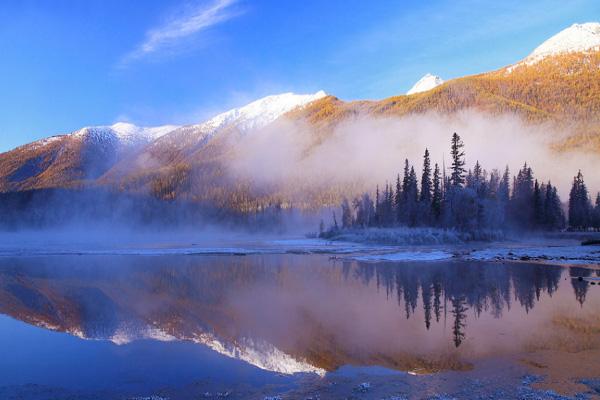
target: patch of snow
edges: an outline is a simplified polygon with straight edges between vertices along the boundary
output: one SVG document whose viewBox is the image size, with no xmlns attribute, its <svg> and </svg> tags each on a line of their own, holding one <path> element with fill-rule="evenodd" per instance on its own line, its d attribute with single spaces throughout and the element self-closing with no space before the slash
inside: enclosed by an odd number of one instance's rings
<svg viewBox="0 0 600 400">
<path fill-rule="evenodd" d="M 444 83 L 444 80 L 438 76 L 428 73 L 419 80 L 413 86 L 406 94 L 409 95 L 428 91 Z"/>
<path fill-rule="evenodd" d="M 30 144 L 35 148 L 42 147 L 43 147 L 60 140 L 64 138 L 66 136 L 64 135 L 56 135 L 58 136 L 53 136 L 43 139 L 36 141 Z"/>
<path fill-rule="evenodd" d="M 304 94 L 286 93 L 277 95 L 273 95 L 262 98 L 242 107 L 233 109 L 218 115 L 196 126 L 203 132 L 213 133 L 227 126 L 234 126 L 243 131 L 261 128 L 276 120 L 283 115 L 297 108 L 305 106 L 328 95 L 323 91 L 319 91 L 313 94 Z"/>
<path fill-rule="evenodd" d="M 546 247 L 499 248 L 478 250 L 471 253 L 466 257 L 467 259 L 483 261 L 497 260 L 520 261 L 540 261 L 555 264 L 600 264 L 600 248 L 597 246 L 550 246 Z"/>
<path fill-rule="evenodd" d="M 262 240 L 241 243 L 233 242 L 214 246 L 184 243 L 152 244 L 124 243 L 112 245 L 101 248 L 92 243 L 4 243 L 0 245 L 0 257 L 29 256 L 58 256 L 81 255 L 126 255 L 149 256 L 176 255 L 244 255 L 297 253 L 308 254 L 340 254 L 390 251 L 393 247 L 389 246 L 368 244 L 351 243 L 340 241 L 329 241 L 321 239 L 285 239 L 280 240 Z"/>
<path fill-rule="evenodd" d="M 542 60 L 547 57 L 566 53 L 600 51 L 600 22 L 591 22 L 581 24 L 574 24 L 558 33 L 538 46 L 533 52 L 520 62 L 508 67 L 507 72 L 512 72 L 515 67 L 522 65 L 532 65 Z"/>
<path fill-rule="evenodd" d="M 401 252 L 378 254 L 372 254 L 354 257 L 355 260 L 362 261 L 398 261 L 402 262 L 407 261 L 434 261 L 445 260 L 453 257 L 453 254 L 443 251 L 418 251 L 416 252 L 406 251 Z"/>
<path fill-rule="evenodd" d="M 72 136 L 82 138 L 88 141 L 100 143 L 109 142 L 119 143 L 123 145 L 135 145 L 149 143 L 179 128 L 179 126 L 173 125 L 167 125 L 155 127 L 139 127 L 130 123 L 121 122 L 108 126 L 97 126 L 85 127 L 71 134 Z"/>
<path fill-rule="evenodd" d="M 600 23 L 595 22 L 580 24 L 574 24 L 548 39 L 535 49 L 525 60 L 536 60 L 548 56 L 571 52 L 582 52 L 600 49 Z"/>
</svg>

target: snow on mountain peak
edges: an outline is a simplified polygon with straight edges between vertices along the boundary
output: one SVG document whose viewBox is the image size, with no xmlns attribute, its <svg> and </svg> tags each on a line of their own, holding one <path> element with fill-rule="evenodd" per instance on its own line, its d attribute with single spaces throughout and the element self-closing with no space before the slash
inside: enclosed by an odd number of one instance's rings
<svg viewBox="0 0 600 400">
<path fill-rule="evenodd" d="M 527 62 L 536 62 L 543 58 L 548 56 L 571 52 L 583 52 L 593 50 L 600 50 L 600 23 L 596 22 L 589 22 L 591 23 L 574 24 L 548 39 L 535 49 L 525 60 Z"/>
<path fill-rule="evenodd" d="M 247 105 L 224 112 L 199 125 L 202 130 L 212 133 L 226 126 L 235 126 L 242 130 L 249 130 L 263 127 L 274 121 L 281 116 L 299 107 L 302 107 L 328 95 L 322 90 L 312 94 L 304 94 L 286 93 L 268 96 L 252 102 Z"/>
<path fill-rule="evenodd" d="M 444 83 L 444 80 L 438 76 L 428 73 L 423 76 L 420 80 L 416 82 L 412 88 L 405 94 L 409 95 L 428 91 Z"/>
<path fill-rule="evenodd" d="M 131 144 L 146 143 L 156 139 L 178 128 L 178 126 L 172 125 L 167 125 L 155 127 L 139 127 L 133 124 L 125 122 L 119 122 L 109 126 L 97 126 L 85 127 L 73 133 L 74 136 L 81 137 L 91 140 L 99 141 L 104 140 L 117 140 L 122 144 Z"/>
</svg>

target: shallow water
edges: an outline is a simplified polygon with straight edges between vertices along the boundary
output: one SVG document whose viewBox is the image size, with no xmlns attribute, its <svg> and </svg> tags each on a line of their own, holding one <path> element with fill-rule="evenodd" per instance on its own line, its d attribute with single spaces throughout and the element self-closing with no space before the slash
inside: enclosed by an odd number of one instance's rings
<svg viewBox="0 0 600 400">
<path fill-rule="evenodd" d="M 0 258 L 0 365 L 0 387 L 17 387 L 24 391 L 27 383 L 74 391 L 135 395 L 154 393 L 165 388 L 198 385 L 214 392 L 232 387 L 239 392 L 275 387 L 280 391 L 303 385 L 303 380 L 344 373 L 356 367 L 374 367 L 378 371 L 407 371 L 413 374 L 471 370 L 481 360 L 539 350 L 565 350 L 565 346 L 591 341 L 600 317 L 600 285 L 572 278 L 600 276 L 600 270 L 519 263 L 491 263 L 470 261 L 406 262 L 363 262 L 355 260 L 334 260 L 324 255 L 285 255 L 211 256 L 71 256 Z"/>
</svg>

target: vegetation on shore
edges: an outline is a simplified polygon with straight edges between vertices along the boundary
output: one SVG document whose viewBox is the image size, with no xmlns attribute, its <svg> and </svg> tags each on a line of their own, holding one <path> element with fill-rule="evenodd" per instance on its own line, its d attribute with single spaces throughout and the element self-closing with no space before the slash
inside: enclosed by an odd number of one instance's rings
<svg viewBox="0 0 600 400">
<path fill-rule="evenodd" d="M 413 166 L 405 159 L 402 177 L 399 173 L 394 184 L 386 183 L 382 190 L 377 185 L 374 200 L 368 192 L 350 201 L 343 199 L 341 206 L 340 221 L 334 211 L 331 227 L 326 230 L 322 222 L 319 235 L 324 238 L 347 236 L 352 232 L 356 236 L 359 230 L 371 229 L 368 236 L 374 236 L 373 228 L 405 228 L 396 232 L 405 238 L 395 241 L 414 241 L 409 237 L 419 234 L 416 230 L 410 233 L 406 228 L 433 228 L 421 230 L 426 236 L 435 231 L 438 238 L 451 236 L 477 240 L 492 240 L 503 236 L 503 232 L 511 230 L 545 232 L 569 228 L 575 230 L 600 229 L 600 192 L 593 207 L 580 170 L 574 180 L 569 199 L 567 216 L 556 188 L 550 181 L 541 182 L 534 178 L 532 167 L 525 163 L 515 176 L 511 177 L 508 165 L 502 173 L 495 169 L 488 173 L 477 160 L 473 169 L 466 170 L 464 144 L 458 134 L 454 133 L 451 139 L 451 164 L 446 175 L 445 165 L 435 164 L 432 169 L 429 151 L 425 149 L 421 176 L 419 180 Z M 395 236 L 392 232 L 385 234 L 381 233 L 377 235 Z"/>
</svg>

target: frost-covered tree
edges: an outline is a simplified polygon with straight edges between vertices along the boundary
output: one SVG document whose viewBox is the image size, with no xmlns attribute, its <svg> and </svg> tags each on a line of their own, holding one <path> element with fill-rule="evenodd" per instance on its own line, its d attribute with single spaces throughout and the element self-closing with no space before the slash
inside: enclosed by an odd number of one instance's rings
<svg viewBox="0 0 600 400">
<path fill-rule="evenodd" d="M 342 227 L 346 229 L 350 228 L 353 224 L 353 220 L 352 211 L 350 207 L 350 205 L 347 199 L 343 199 L 341 206 L 342 210 Z"/>
<path fill-rule="evenodd" d="M 360 197 L 358 197 L 353 201 L 353 205 L 355 212 L 356 218 L 355 216 L 354 225 L 360 227 L 364 228 L 372 225 L 374 221 L 375 211 L 374 203 L 367 192 Z"/>
</svg>

